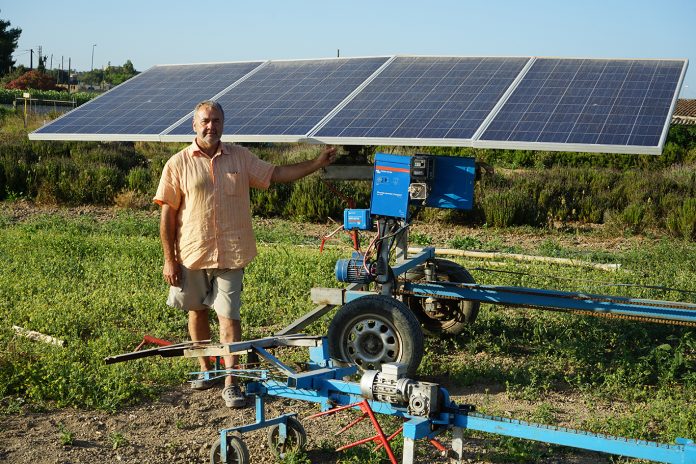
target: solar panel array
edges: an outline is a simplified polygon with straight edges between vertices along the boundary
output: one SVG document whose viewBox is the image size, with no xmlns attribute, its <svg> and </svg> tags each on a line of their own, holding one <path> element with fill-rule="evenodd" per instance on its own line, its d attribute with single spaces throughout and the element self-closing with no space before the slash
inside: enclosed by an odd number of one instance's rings
<svg viewBox="0 0 696 464">
<path fill-rule="evenodd" d="M 156 66 L 31 133 L 30 140 L 128 140 L 191 141 L 193 136 L 191 125 L 192 108 L 201 100 L 216 99 L 225 108 L 225 141 L 314 142 L 367 145 L 456 146 L 660 154 L 687 65 L 687 60 L 637 60 L 507 57 L 394 57 L 350 58 Z"/>
<path fill-rule="evenodd" d="M 251 136 L 291 135 L 296 139 L 303 136 L 381 66 L 386 62 L 388 58 L 369 58 L 358 60 L 322 60 L 270 62 L 237 86 L 233 90 L 222 95 L 217 100 L 225 110 L 225 133 L 229 135 L 237 134 Z M 174 129 L 171 134 L 194 134 L 190 122 L 184 122 Z"/>
<path fill-rule="evenodd" d="M 678 61 L 632 60 L 617 61 L 580 59 L 537 59 L 483 134 L 481 140 L 521 142 L 572 145 L 627 146 L 658 146 L 665 124 L 671 115 L 670 110 L 684 65 Z"/>
<path fill-rule="evenodd" d="M 157 66 L 131 79 L 34 132 L 56 138 L 67 135 L 66 140 L 159 140 L 159 135 L 174 123 L 190 114 L 192 109 L 199 101 L 210 98 L 223 90 L 259 66 L 262 62 L 246 62 L 244 63 L 233 63 L 169 66 Z"/>
<path fill-rule="evenodd" d="M 476 130 L 520 72 L 528 60 L 523 58 L 432 58 L 398 57 L 314 135 L 321 137 L 376 138 L 380 139 L 389 138 L 470 139 Z"/>
</svg>

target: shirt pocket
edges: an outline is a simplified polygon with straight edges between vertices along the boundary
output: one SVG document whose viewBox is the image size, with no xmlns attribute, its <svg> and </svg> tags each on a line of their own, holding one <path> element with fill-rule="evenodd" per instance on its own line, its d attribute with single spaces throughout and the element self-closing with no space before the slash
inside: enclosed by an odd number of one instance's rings
<svg viewBox="0 0 696 464">
<path fill-rule="evenodd" d="M 223 182 L 224 190 L 225 194 L 232 196 L 239 196 L 240 185 L 239 172 L 226 172 Z"/>
</svg>

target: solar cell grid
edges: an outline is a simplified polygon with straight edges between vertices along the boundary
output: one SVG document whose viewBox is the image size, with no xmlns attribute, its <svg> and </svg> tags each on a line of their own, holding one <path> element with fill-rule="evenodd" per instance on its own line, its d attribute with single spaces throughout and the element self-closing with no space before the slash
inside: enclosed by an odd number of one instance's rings
<svg viewBox="0 0 696 464">
<path fill-rule="evenodd" d="M 35 133 L 88 134 L 121 134 L 127 141 L 130 134 L 158 134 L 188 113 L 197 102 L 210 98 L 258 66 L 260 62 L 224 63 L 219 64 L 162 66 L 154 67 L 71 112 L 50 124 L 39 129 Z"/>
<path fill-rule="evenodd" d="M 446 138 L 469 139 L 526 63 L 526 58 L 503 58 L 397 57 L 349 103 L 315 134 L 321 137 L 409 138 Z"/>
<path fill-rule="evenodd" d="M 304 135 L 383 64 L 388 60 L 385 56 L 376 58 L 290 61 L 271 62 L 240 84 L 217 99 L 226 111 L 225 132 L 228 136 L 260 136 L 291 135 L 299 137 Z M 172 130 L 170 134 L 193 134 L 188 120 Z"/>
<path fill-rule="evenodd" d="M 683 61 L 627 60 L 538 59 L 482 136 L 481 140 L 491 140 L 551 143 L 609 145 L 658 145 L 682 70 Z"/>
</svg>

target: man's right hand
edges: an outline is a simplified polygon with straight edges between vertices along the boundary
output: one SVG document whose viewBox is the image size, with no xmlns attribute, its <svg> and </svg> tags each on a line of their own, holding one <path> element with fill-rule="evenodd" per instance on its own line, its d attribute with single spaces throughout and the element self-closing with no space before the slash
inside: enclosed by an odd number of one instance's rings
<svg viewBox="0 0 696 464">
<path fill-rule="evenodd" d="M 179 264 L 175 261 L 165 261 L 163 268 L 163 275 L 164 279 L 170 286 L 179 287 L 181 278 L 181 268 Z"/>
</svg>

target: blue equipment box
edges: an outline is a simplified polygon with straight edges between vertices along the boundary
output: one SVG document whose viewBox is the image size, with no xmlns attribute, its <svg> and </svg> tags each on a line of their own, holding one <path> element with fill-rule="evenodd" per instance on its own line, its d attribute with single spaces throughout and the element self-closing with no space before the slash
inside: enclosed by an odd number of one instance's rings
<svg viewBox="0 0 696 464">
<path fill-rule="evenodd" d="M 372 222 L 369 209 L 344 209 L 344 229 L 348 231 L 353 230 L 372 230 Z"/>
<path fill-rule="evenodd" d="M 435 179 L 431 186 L 431 190 L 425 202 L 425 206 L 438 208 L 449 209 L 471 210 L 474 205 L 474 189 L 476 172 L 475 159 L 468 157 L 453 157 L 436 155 L 434 161 Z"/>
<path fill-rule="evenodd" d="M 409 194 L 408 190 L 410 183 L 410 157 L 379 153 L 375 154 L 375 166 L 374 170 L 370 212 L 374 215 L 394 217 L 406 219 L 408 215 Z"/>
<path fill-rule="evenodd" d="M 418 204 L 435 208 L 469 210 L 473 208 L 475 173 L 475 159 L 471 158 L 434 155 L 424 155 L 431 157 L 433 161 L 432 166 L 434 173 L 431 180 L 423 179 L 428 186 L 428 193 L 425 201 L 419 200 L 410 201 L 409 192 L 409 187 L 412 181 L 411 176 L 411 161 L 412 157 L 378 153 L 375 156 L 375 165 L 374 169 L 370 211 L 372 215 L 409 219 L 409 204 Z"/>
</svg>

